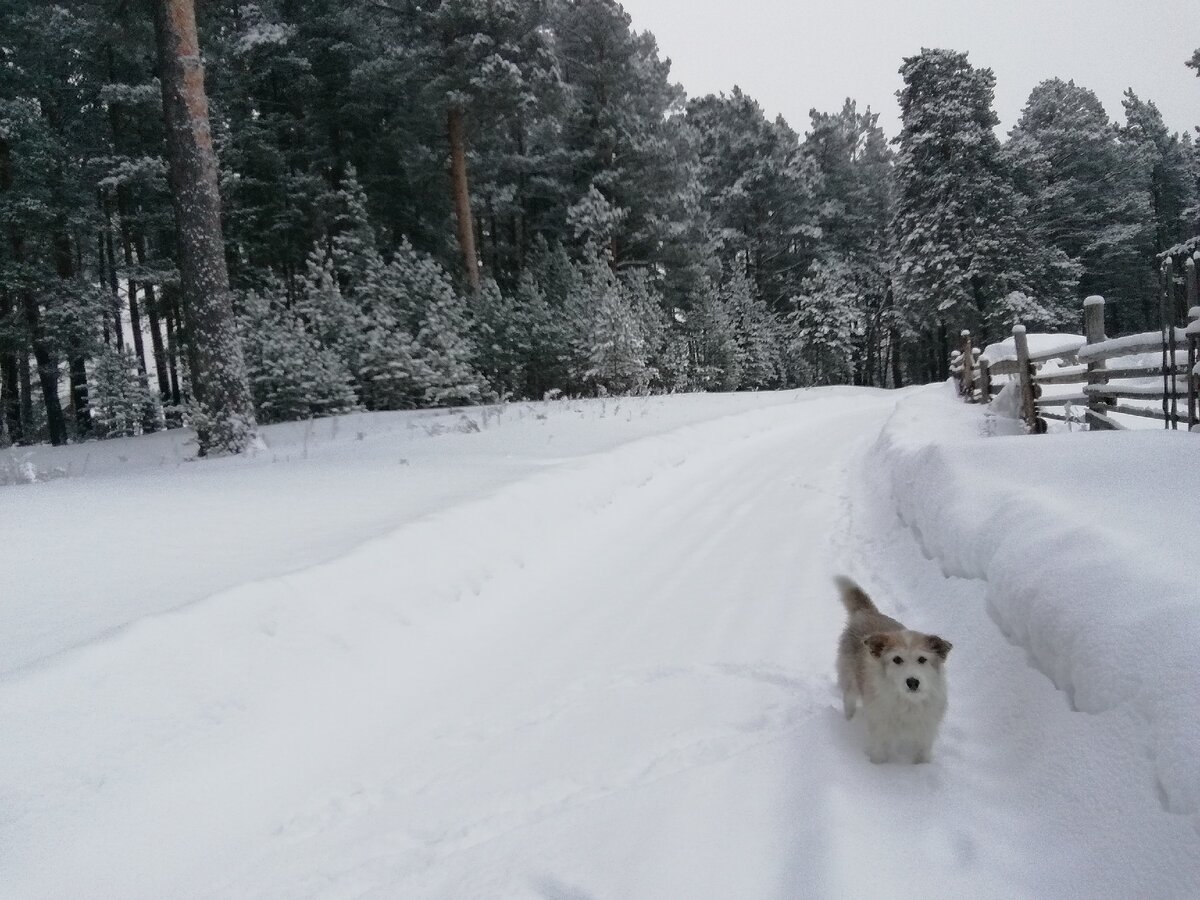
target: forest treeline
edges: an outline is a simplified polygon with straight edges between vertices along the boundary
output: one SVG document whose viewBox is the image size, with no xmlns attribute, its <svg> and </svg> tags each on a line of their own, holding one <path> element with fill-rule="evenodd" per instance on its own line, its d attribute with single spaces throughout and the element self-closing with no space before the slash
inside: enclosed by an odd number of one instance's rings
<svg viewBox="0 0 1200 900">
<path fill-rule="evenodd" d="M 873 112 L 852 101 L 789 125 L 741 91 L 689 99 L 671 79 L 669 63 L 614 0 L 209 0 L 197 6 L 212 134 L 219 158 L 224 252 L 255 414 L 266 423 L 358 409 L 388 410 L 573 394 L 762 389 L 840 383 L 892 386 L 944 377 L 949 336 L 964 328 L 995 336 L 1019 320 L 1035 328 L 1075 327 L 1082 296 L 1103 293 L 1116 330 L 1157 326 L 1157 255 L 1200 232 L 1200 150 L 1193 135 L 1172 133 L 1152 102 L 1127 91 L 1118 122 L 1086 86 L 1055 79 L 1037 85 L 1007 139 L 997 137 L 993 74 L 954 50 L 925 50 L 902 61 L 901 134 L 889 141 Z M 148 0 L 4 0 L 0 19 L 0 443 L 27 443 L 137 434 L 192 421 L 193 342 L 180 281 L 154 26 Z"/>
</svg>

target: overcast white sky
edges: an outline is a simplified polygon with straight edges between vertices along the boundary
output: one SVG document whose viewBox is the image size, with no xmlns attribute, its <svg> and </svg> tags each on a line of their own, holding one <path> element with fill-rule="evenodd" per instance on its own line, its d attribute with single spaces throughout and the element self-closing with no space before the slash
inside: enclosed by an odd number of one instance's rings
<svg viewBox="0 0 1200 900">
<path fill-rule="evenodd" d="M 996 107 L 1006 133 L 1016 121 L 1032 86 L 1049 77 L 1071 79 L 1097 92 L 1111 118 L 1122 119 L 1121 98 L 1126 86 L 1157 103 L 1171 129 L 1181 130 L 1200 125 L 1200 78 L 1183 64 L 1200 44 L 1200 0 L 823 0 L 621 0 L 637 28 L 655 33 L 662 53 L 673 61 L 673 76 L 693 96 L 729 90 L 735 84 L 757 99 L 771 116 L 781 112 L 798 132 L 807 131 L 809 109 L 836 110 L 847 95 L 881 113 L 881 125 L 893 137 L 899 128 L 896 98 L 902 57 L 914 55 L 923 47 L 945 47 L 968 51 L 973 65 L 991 67 L 997 76 Z"/>
</svg>

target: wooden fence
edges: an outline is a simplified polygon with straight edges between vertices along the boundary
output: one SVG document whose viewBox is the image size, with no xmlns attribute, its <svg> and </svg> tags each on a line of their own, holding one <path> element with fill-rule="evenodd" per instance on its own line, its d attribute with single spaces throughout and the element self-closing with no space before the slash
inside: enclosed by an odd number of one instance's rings
<svg viewBox="0 0 1200 900">
<path fill-rule="evenodd" d="M 1180 267 L 1170 260 L 1164 265 L 1161 309 L 1163 324 L 1162 330 L 1110 339 L 1104 335 L 1104 299 L 1097 296 L 1085 299 L 1083 311 L 1085 342 L 1075 347 L 1057 347 L 1031 354 L 1025 327 L 1018 325 L 1013 328 L 1015 358 L 989 362 L 973 345 L 970 332 L 962 332 L 962 346 L 951 355 L 951 369 L 965 401 L 987 403 L 1011 383 L 1018 395 L 1020 415 L 1030 433 L 1046 433 L 1048 420 L 1072 421 L 1078 418 L 1067 411 L 1079 408 L 1090 430 L 1119 430 L 1124 427 L 1113 415 L 1125 415 L 1161 420 L 1168 429 L 1200 430 L 1200 291 L 1197 275 L 1197 254 Z M 1153 364 L 1108 366 L 1110 361 L 1154 353 L 1160 360 Z M 1079 384 L 1081 389 L 1043 397 L 1045 386 Z M 1180 320 L 1188 321 L 1186 327 L 1176 326 Z M 1162 382 L 1145 383 L 1151 377 Z M 1183 279 L 1176 277 L 1181 267 Z"/>
</svg>

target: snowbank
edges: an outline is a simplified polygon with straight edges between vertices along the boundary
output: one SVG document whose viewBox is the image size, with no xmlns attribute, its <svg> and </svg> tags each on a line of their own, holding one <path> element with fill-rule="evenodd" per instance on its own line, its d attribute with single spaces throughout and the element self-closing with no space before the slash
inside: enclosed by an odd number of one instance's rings
<svg viewBox="0 0 1200 900">
<path fill-rule="evenodd" d="M 899 515 L 947 575 L 986 580 L 987 604 L 997 624 L 1083 713 L 1122 712 L 1120 739 L 1135 770 L 1148 768 L 1147 789 L 1156 789 L 1167 811 L 1190 815 L 1200 814 L 1200 690 L 1200 611 L 1195 586 L 1200 580 L 1200 560 L 1189 546 L 1200 520 L 1193 498 L 1200 493 L 1196 438 L 1182 433 L 1106 432 L 981 439 L 986 426 L 980 410 L 959 403 L 941 386 L 901 402 L 871 452 L 869 466 L 883 491 L 892 491 Z"/>
</svg>

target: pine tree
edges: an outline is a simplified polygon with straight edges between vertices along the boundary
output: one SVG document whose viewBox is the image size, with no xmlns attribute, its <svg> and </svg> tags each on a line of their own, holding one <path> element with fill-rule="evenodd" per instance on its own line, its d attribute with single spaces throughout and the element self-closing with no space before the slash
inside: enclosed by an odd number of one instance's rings
<svg viewBox="0 0 1200 900">
<path fill-rule="evenodd" d="M 281 284 L 275 282 L 266 293 L 252 292 L 244 296 L 241 330 L 250 382 L 258 420 L 264 424 L 351 412 L 357 405 L 350 372 L 336 350 L 311 333 L 298 315 L 285 307 L 285 293 Z"/>
<path fill-rule="evenodd" d="M 1196 186 L 1192 179 L 1193 151 L 1190 136 L 1170 133 L 1155 103 L 1142 100 L 1130 89 L 1125 92 L 1124 107 L 1126 123 L 1120 130 L 1122 141 L 1129 148 L 1140 152 L 1149 175 L 1148 189 L 1154 224 L 1154 259 L 1148 259 L 1145 263 L 1153 268 L 1158 255 L 1188 236 L 1186 211 L 1196 200 Z"/>
<path fill-rule="evenodd" d="M 330 260 L 337 277 L 339 289 L 345 294 L 371 290 L 368 286 L 377 275 L 383 263 L 368 210 L 368 198 L 353 166 L 349 166 L 338 187 L 329 194 L 325 203 L 326 233 L 330 251 Z"/>
<path fill-rule="evenodd" d="M 384 28 L 397 38 L 393 46 L 403 55 L 405 72 L 399 73 L 410 84 L 406 92 L 440 113 L 448 141 L 451 196 L 463 277 L 473 295 L 479 292 L 481 281 L 472 194 L 468 169 L 472 133 L 482 125 L 506 117 L 520 117 L 538 102 L 541 82 L 553 78 L 553 62 L 545 40 L 543 3 L 518 0 L 437 0 L 401 10 L 386 7 Z"/>
<path fill-rule="evenodd" d="M 586 368 L 582 373 L 582 380 L 601 394 L 615 394 L 645 393 L 654 374 L 648 363 L 645 337 L 626 294 L 604 258 L 599 256 L 587 266 L 581 282 L 580 305 L 590 310 L 590 321 L 586 336 Z"/>
<path fill-rule="evenodd" d="M 668 356 L 671 333 L 663 292 L 650 273 L 642 268 L 621 273 L 619 287 L 643 342 L 645 363 L 650 374 L 649 387 L 657 389 L 667 384 L 672 368 L 672 361 Z"/>
<path fill-rule="evenodd" d="M 524 397 L 529 380 L 528 367 L 531 363 L 533 334 L 532 319 L 539 311 L 520 304 L 515 299 L 522 296 L 518 291 L 511 301 L 493 280 L 486 278 L 474 303 L 476 314 L 476 335 L 479 367 L 494 392 L 502 397 Z M 524 294 L 528 302 L 536 302 L 536 295 Z"/>
<path fill-rule="evenodd" d="M 1191 135 L 1184 133 L 1182 143 L 1182 152 L 1188 161 L 1187 166 L 1188 177 L 1192 202 L 1183 212 L 1185 236 L 1189 238 L 1200 236 L 1200 140 L 1194 140 Z"/>
<path fill-rule="evenodd" d="M 687 122 L 699 135 L 700 176 L 703 209 L 711 221 L 715 246 L 726 269 L 740 269 L 754 282 L 756 294 L 777 310 L 792 295 L 815 256 L 819 234 L 816 195 L 819 175 L 810 157 L 802 152 L 797 134 L 781 119 L 769 122 L 758 103 L 735 87 L 731 96 L 710 96 L 688 102 Z"/>
<path fill-rule="evenodd" d="M 877 118 L 870 110 L 860 114 L 854 101 L 848 99 L 839 113 L 811 112 L 811 129 L 804 142 L 804 150 L 813 160 L 819 173 L 818 205 L 821 232 L 820 253 L 825 263 L 825 272 L 839 271 L 854 285 L 847 293 L 857 297 L 854 342 L 854 381 L 870 385 L 886 384 L 894 367 L 898 336 L 892 300 L 893 262 L 891 225 L 893 190 L 891 154 Z"/>
<path fill-rule="evenodd" d="M 1150 197 L 1151 166 L 1147 153 L 1132 142 L 1125 142 L 1094 93 L 1071 82 L 1052 79 L 1035 86 L 1005 152 L 1013 162 L 1021 192 L 1027 199 L 1028 234 L 1037 246 L 1060 251 L 1079 268 L 1078 288 L 1063 298 L 1038 297 L 1047 307 L 1056 308 L 1063 317 L 1077 317 L 1080 297 L 1099 293 L 1116 302 L 1113 307 L 1115 319 L 1132 325 L 1128 311 L 1144 304 L 1152 270 L 1147 260 L 1153 254 Z M 1047 290 L 1030 292 L 1045 295 Z"/>
<path fill-rule="evenodd" d="M 586 313 L 574 303 L 579 287 L 579 273 L 560 243 L 551 248 L 542 238 L 535 243 L 527 272 L 518 285 L 518 302 L 530 324 L 530 342 L 532 353 L 530 364 L 530 396 L 537 399 L 554 390 L 571 390 L 577 387 L 574 383 L 576 338 L 586 329 Z"/>
<path fill-rule="evenodd" d="M 318 238 L 332 234 L 324 205 L 351 165 L 373 158 L 370 124 L 357 116 L 361 109 L 353 74 L 370 53 L 371 30 L 359 3 L 336 0 L 307 0 L 303 4 L 268 0 L 251 3 L 205 3 L 199 11 L 206 44 L 207 80 L 212 98 L 213 129 L 221 147 L 222 186 L 226 196 L 226 238 L 231 249 L 231 278 L 238 287 L 256 286 L 271 271 L 288 283 L 305 269 L 305 258 Z"/>
<path fill-rule="evenodd" d="M 804 283 L 802 291 L 793 301 L 794 309 L 788 316 L 789 331 L 796 345 L 793 351 L 801 366 L 798 376 L 815 385 L 843 384 L 852 382 L 856 345 L 855 332 L 862 315 L 862 299 L 858 292 L 855 274 L 849 264 L 840 260 L 819 262 Z"/>
<path fill-rule="evenodd" d="M 557 39 L 555 49 L 566 105 L 558 124 L 564 145 L 553 159 L 552 177 L 561 185 L 566 207 L 576 206 L 598 190 L 606 206 L 620 216 L 606 248 L 618 269 L 670 261 L 670 270 L 691 277 L 704 249 L 693 241 L 698 190 L 696 153 L 690 132 L 680 120 L 684 98 L 682 88 L 670 82 L 670 61 L 661 59 L 653 34 L 633 32 L 629 14 L 614 0 L 579 0 L 553 4 L 549 23 Z"/>
<path fill-rule="evenodd" d="M 782 362 L 780 352 L 782 336 L 778 323 L 768 306 L 756 296 L 753 283 L 739 271 L 731 274 L 721 287 L 722 302 L 730 317 L 737 349 L 736 366 L 739 376 L 739 388 L 745 390 L 759 390 L 779 387 L 782 381 Z"/>
<path fill-rule="evenodd" d="M 739 350 L 736 333 L 736 325 L 718 288 L 710 283 L 705 285 L 695 298 L 693 304 L 683 315 L 682 327 L 686 337 L 689 361 L 688 372 L 688 389 L 710 391 L 736 391 L 743 377 L 739 366 Z"/>
<path fill-rule="evenodd" d="M 448 300 L 433 300 L 425 311 L 424 321 L 417 336 L 417 343 L 421 352 L 419 358 L 430 373 L 424 391 L 424 402 L 431 406 L 455 406 L 477 404 L 489 396 L 484 379 L 475 367 L 476 351 L 469 337 L 461 302 L 456 297 Z"/>
<path fill-rule="evenodd" d="M 333 257 L 322 249 L 315 248 L 309 257 L 305 273 L 297 285 L 292 310 L 300 318 L 322 347 L 327 348 L 353 369 L 356 361 L 355 356 L 362 342 L 362 333 L 366 324 L 360 310 L 352 300 L 343 293 L 335 270 Z M 364 269 L 359 273 L 364 279 L 369 276 L 370 269 Z"/>
<path fill-rule="evenodd" d="M 963 52 L 925 49 L 919 56 L 906 58 L 900 71 L 906 84 L 899 94 L 903 124 L 896 161 L 896 200 L 894 230 L 898 259 L 895 289 L 897 301 L 924 334 L 919 351 L 929 374 L 945 377 L 949 352 L 947 335 L 965 327 L 977 329 L 992 302 L 1025 285 L 1024 257 L 1017 219 L 1017 203 L 994 130 L 998 120 L 992 106 L 995 78 L 990 69 L 974 69 Z"/>
<path fill-rule="evenodd" d="M 187 318 L 193 387 L 197 403 L 196 429 L 201 455 L 237 453 L 249 448 L 256 438 L 256 422 L 232 305 L 221 229 L 217 158 L 213 149 L 192 0 L 154 0 L 154 8 L 170 174 L 179 237 L 181 282 Z"/>
<path fill-rule="evenodd" d="M 357 372 L 358 393 L 364 406 L 371 411 L 414 409 L 426 404 L 427 390 L 433 381 L 433 373 L 424 360 L 424 355 L 413 337 L 385 310 L 381 310 L 368 330 L 364 333 Z"/>
<path fill-rule="evenodd" d="M 156 421 L 158 416 L 157 405 L 143 372 L 130 348 L 120 349 L 105 344 L 97 351 L 92 368 L 90 395 L 97 434 L 104 438 L 131 437 L 145 432 L 147 421 Z"/>
</svg>

